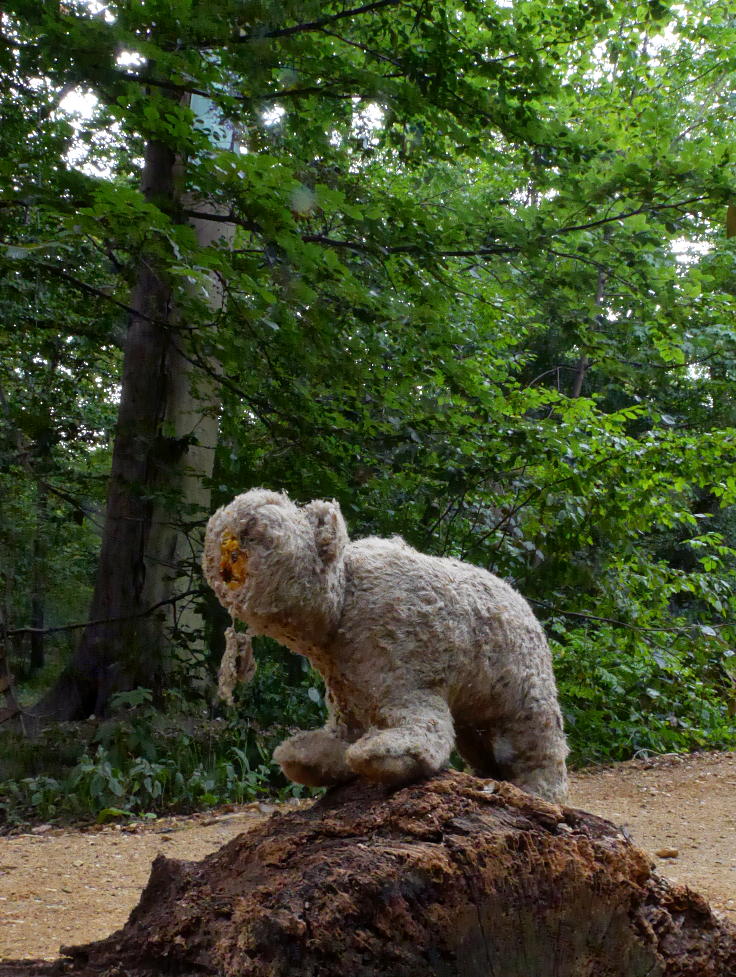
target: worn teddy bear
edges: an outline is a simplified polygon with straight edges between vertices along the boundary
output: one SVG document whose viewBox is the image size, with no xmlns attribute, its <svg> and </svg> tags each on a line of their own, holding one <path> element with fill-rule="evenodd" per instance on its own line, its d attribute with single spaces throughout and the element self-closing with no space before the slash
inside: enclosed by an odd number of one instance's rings
<svg viewBox="0 0 736 977">
<path fill-rule="evenodd" d="M 483 570 L 456 560 L 421 555 L 402 540 L 371 537 L 350 542 L 340 509 L 335 502 L 314 501 L 300 508 L 283 494 L 257 488 L 239 496 L 212 516 L 206 531 L 204 573 L 222 604 L 254 633 L 267 635 L 308 658 L 324 678 L 327 689 L 328 721 L 322 729 L 297 733 L 279 746 L 273 755 L 290 780 L 313 786 L 337 784 L 358 776 L 395 785 L 432 774 L 447 764 L 454 745 L 479 775 L 506 779 L 553 802 L 564 799 L 566 788 L 566 747 L 550 655 L 543 632 L 525 600 L 505 582 Z"/>
</svg>

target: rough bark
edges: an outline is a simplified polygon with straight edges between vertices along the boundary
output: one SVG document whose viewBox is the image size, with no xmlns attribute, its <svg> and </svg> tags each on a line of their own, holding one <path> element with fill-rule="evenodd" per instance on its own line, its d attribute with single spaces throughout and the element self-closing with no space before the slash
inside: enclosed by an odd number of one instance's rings
<svg viewBox="0 0 736 977">
<path fill-rule="evenodd" d="M 78 977 L 164 977 L 303 977 L 667 977 L 724 977 L 736 973 L 736 929 L 716 918 L 700 895 L 656 876 L 646 855 L 630 843 L 612 823 L 581 811 L 553 806 L 509 786 L 449 772 L 427 782 L 393 791 L 376 785 L 357 784 L 337 789 L 309 808 L 278 815 L 198 863 L 157 858 L 142 898 L 125 927 L 104 941 L 68 950 L 54 971 Z"/>
<path fill-rule="evenodd" d="M 160 467 L 160 423 L 164 412 L 166 360 L 170 339 L 167 323 L 171 291 L 167 282 L 150 261 L 141 261 L 131 301 L 135 314 L 131 314 L 125 341 L 121 391 L 101 547 L 89 617 L 102 623 L 87 626 L 71 663 L 55 686 L 32 710 L 38 717 L 60 720 L 80 719 L 102 711 L 111 691 L 126 684 L 123 674 L 134 672 L 136 664 L 146 661 L 151 671 L 155 669 L 155 641 L 147 611 L 145 591 L 147 538 L 151 527 L 152 492 L 156 486 L 156 469 Z M 174 152 L 162 143 L 152 142 L 148 144 L 141 188 L 148 199 L 167 209 L 173 205 L 175 164 Z"/>
</svg>

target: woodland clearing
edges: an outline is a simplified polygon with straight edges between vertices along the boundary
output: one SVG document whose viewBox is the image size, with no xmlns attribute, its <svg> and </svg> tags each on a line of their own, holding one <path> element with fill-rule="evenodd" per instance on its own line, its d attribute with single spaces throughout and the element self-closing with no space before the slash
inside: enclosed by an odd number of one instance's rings
<svg viewBox="0 0 736 977">
<path fill-rule="evenodd" d="M 260 802 L 187 817 L 158 819 L 154 822 L 75 829 L 40 826 L 29 832 L 0 838 L 0 960 L 56 958 L 60 945 L 73 945 L 99 939 L 123 925 L 148 879 L 151 862 L 158 855 L 197 861 L 276 811 L 277 805 Z M 634 842 L 650 854 L 661 874 L 701 892 L 718 912 L 736 922 L 736 753 L 702 753 L 685 756 L 669 755 L 579 771 L 572 775 L 569 803 L 602 816 L 625 828 Z"/>
</svg>

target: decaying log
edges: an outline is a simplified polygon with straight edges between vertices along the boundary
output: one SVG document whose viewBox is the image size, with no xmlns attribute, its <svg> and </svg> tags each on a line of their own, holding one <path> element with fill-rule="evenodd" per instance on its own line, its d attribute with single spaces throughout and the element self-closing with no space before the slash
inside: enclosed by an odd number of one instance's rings
<svg viewBox="0 0 736 977">
<path fill-rule="evenodd" d="M 334 790 L 311 807 L 278 814 L 198 863 L 157 858 L 140 902 L 125 927 L 104 941 L 70 949 L 56 971 L 80 977 L 288 977 L 708 977 L 736 976 L 736 929 L 715 917 L 701 896 L 656 876 L 646 855 L 630 843 L 612 823 L 582 811 L 551 805 L 506 785 L 449 771 L 424 783 L 395 790 L 361 783 Z"/>
</svg>

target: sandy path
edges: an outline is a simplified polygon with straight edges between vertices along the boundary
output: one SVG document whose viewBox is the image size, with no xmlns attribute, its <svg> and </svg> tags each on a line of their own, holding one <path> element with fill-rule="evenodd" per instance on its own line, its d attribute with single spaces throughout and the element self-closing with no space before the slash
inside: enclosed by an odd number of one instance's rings
<svg viewBox="0 0 736 977">
<path fill-rule="evenodd" d="M 55 959 L 60 944 L 71 945 L 101 938 L 122 925 L 137 902 L 154 857 L 159 853 L 183 859 L 200 859 L 267 816 L 273 807 L 254 804 L 228 813 L 182 819 L 164 819 L 131 831 L 114 826 L 85 831 L 56 829 L 0 838 L 0 960 L 27 958 Z M 570 802 L 626 826 L 634 841 L 650 853 L 662 874 L 700 890 L 718 910 L 736 921 L 736 754 L 721 753 L 640 761 L 579 773 L 573 777 Z M 654 853 L 668 848 L 678 855 L 664 859 Z"/>
<path fill-rule="evenodd" d="M 651 855 L 660 874 L 700 891 L 714 907 L 736 923 L 736 753 L 707 753 L 688 756 L 669 756 L 647 761 L 633 761 L 607 768 L 575 774 L 568 803 L 603 816 L 628 829 L 633 841 Z M 678 854 L 674 857 L 656 857 L 667 849 Z"/>
<path fill-rule="evenodd" d="M 125 923 L 149 876 L 151 863 L 158 854 L 189 860 L 199 860 L 241 832 L 262 821 L 274 807 L 254 804 L 230 813 L 207 817 L 165 819 L 130 830 L 111 825 L 95 830 L 51 830 L 38 834 L 24 834 L 0 838 L 0 960 L 24 958 L 55 959 L 60 945 L 73 945 L 104 937 Z"/>
</svg>

